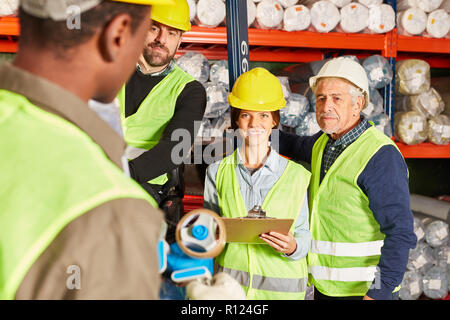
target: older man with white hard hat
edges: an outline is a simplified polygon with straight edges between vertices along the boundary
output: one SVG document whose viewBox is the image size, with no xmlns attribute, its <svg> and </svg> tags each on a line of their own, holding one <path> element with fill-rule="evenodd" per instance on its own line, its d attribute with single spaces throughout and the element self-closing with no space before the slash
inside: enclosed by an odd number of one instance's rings
<svg viewBox="0 0 450 320">
<path fill-rule="evenodd" d="M 311 164 L 312 178 L 310 188 L 310 229 L 312 238 L 311 249 L 308 255 L 309 281 L 315 288 L 314 296 L 316 300 L 341 299 L 397 299 L 399 287 L 406 268 L 410 248 L 414 248 L 417 240 L 413 228 L 413 217 L 410 209 L 407 166 L 396 145 L 386 136 L 361 115 L 361 111 L 369 102 L 368 80 L 365 71 L 360 64 L 349 58 L 340 57 L 327 62 L 315 77 L 310 78 L 310 85 L 316 97 L 316 117 L 321 131 L 311 137 L 304 137 L 280 133 L 280 153 Z"/>
</svg>

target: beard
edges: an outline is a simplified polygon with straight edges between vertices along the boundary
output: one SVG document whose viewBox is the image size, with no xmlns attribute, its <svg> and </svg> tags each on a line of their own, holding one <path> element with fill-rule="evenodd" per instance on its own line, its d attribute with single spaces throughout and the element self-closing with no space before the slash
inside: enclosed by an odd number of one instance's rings
<svg viewBox="0 0 450 320">
<path fill-rule="evenodd" d="M 143 57 L 148 64 L 153 67 L 158 67 L 163 66 L 169 64 L 175 55 L 175 53 L 171 55 L 168 48 L 158 43 L 153 42 L 149 46 L 144 48 L 143 53 Z M 163 50 L 167 54 L 164 54 L 160 52 L 156 52 L 152 49 L 159 48 Z"/>
<path fill-rule="evenodd" d="M 322 125 L 320 120 L 324 117 L 331 117 L 339 121 L 339 116 L 332 114 L 323 113 L 319 115 L 318 123 L 322 131 L 327 134 L 333 134 L 337 132 L 339 128 L 339 124 L 337 122 L 336 125 L 334 127 L 330 127 L 327 125 L 326 124 Z"/>
</svg>

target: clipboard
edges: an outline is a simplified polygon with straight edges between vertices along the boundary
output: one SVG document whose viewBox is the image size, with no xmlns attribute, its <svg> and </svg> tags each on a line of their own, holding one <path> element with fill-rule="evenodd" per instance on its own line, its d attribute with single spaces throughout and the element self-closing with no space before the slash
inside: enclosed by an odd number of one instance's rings
<svg viewBox="0 0 450 320">
<path fill-rule="evenodd" d="M 260 233 L 266 233 L 270 231 L 274 231 L 285 234 L 288 233 L 294 220 L 290 219 L 257 218 L 256 218 L 221 218 L 225 224 L 226 236 L 226 242 L 229 243 L 258 244 L 268 244 L 259 238 Z"/>
</svg>

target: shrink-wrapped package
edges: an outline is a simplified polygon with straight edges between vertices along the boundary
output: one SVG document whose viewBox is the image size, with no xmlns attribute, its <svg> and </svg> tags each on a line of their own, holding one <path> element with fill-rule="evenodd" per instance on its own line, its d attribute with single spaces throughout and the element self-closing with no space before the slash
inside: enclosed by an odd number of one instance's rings
<svg viewBox="0 0 450 320">
<path fill-rule="evenodd" d="M 281 28 L 282 23 L 284 15 L 284 10 L 282 6 L 278 1 L 272 0 L 263 0 L 258 3 L 256 8 L 256 12 L 255 27 L 263 29 L 277 29 Z"/>
<path fill-rule="evenodd" d="M 448 13 L 443 9 L 439 9 L 429 13 L 427 21 L 426 29 L 426 33 L 425 35 L 430 37 L 437 38 L 442 38 L 447 36 L 449 32 L 450 28 L 450 21 Z"/>
<path fill-rule="evenodd" d="M 418 272 L 414 271 L 406 271 L 404 275 L 403 279 L 399 293 L 399 298 L 402 300 L 417 300 L 423 292 L 423 279 L 422 275 Z"/>
<path fill-rule="evenodd" d="M 197 25 L 212 28 L 216 27 L 224 22 L 226 15 L 226 8 L 224 3 L 220 0 L 198 0 L 196 9 L 197 13 L 196 20 Z"/>
<path fill-rule="evenodd" d="M 402 11 L 400 11 L 397 16 L 397 20 L 398 30 L 399 34 L 406 35 L 421 35 L 427 27 L 427 14 L 421 9 L 417 7 L 412 7 Z"/>
<path fill-rule="evenodd" d="M 289 83 L 289 78 L 286 76 L 277 76 L 278 79 L 282 87 L 283 93 L 284 98 L 286 99 L 290 96 L 291 92 L 290 86 Z"/>
<path fill-rule="evenodd" d="M 383 113 L 381 113 L 368 118 L 368 120 L 373 122 L 375 127 L 381 131 L 389 137 L 392 137 L 392 130 L 390 117 Z"/>
<path fill-rule="evenodd" d="M 228 61 L 226 60 L 219 60 L 215 62 L 210 66 L 210 76 L 209 78 L 211 82 L 218 82 L 226 86 L 227 88 L 229 85 L 229 78 Z"/>
<path fill-rule="evenodd" d="M 284 8 L 292 7 L 293 6 L 297 4 L 298 0 L 278 0 L 278 1 L 283 7 Z"/>
<path fill-rule="evenodd" d="M 443 245 L 446 244 L 449 239 L 449 226 L 445 222 L 438 220 L 432 222 L 425 227 L 425 233 L 426 241 L 430 246 L 434 247 L 438 247 Z"/>
<path fill-rule="evenodd" d="M 254 22 L 256 18 L 256 4 L 251 0 L 247 0 L 247 18 L 248 26 L 251 26 Z"/>
<path fill-rule="evenodd" d="M 338 8 L 342 8 L 350 3 L 353 0 L 327 0 L 329 1 L 336 5 Z"/>
<path fill-rule="evenodd" d="M 292 127 L 298 127 L 309 109 L 309 103 L 308 99 L 304 96 L 296 93 L 292 93 L 287 100 L 286 106 L 280 110 L 280 116 L 281 124 L 285 126 Z"/>
<path fill-rule="evenodd" d="M 369 16 L 369 9 L 365 6 L 359 3 L 349 3 L 340 9 L 341 21 L 340 19 L 339 30 L 348 33 L 355 33 L 363 31 L 368 26 Z"/>
<path fill-rule="evenodd" d="M 414 232 L 417 238 L 417 242 L 420 242 L 425 240 L 425 227 L 421 220 L 419 218 L 415 217 L 414 218 Z"/>
<path fill-rule="evenodd" d="M 437 264 L 436 265 L 444 269 L 446 269 L 448 264 L 450 263 L 450 246 L 445 244 L 441 246 L 434 249 L 435 256 L 437 260 Z"/>
<path fill-rule="evenodd" d="M 371 32 L 376 33 L 385 33 L 391 31 L 395 26 L 395 12 L 393 8 L 389 5 L 385 4 L 375 5 L 369 7 L 369 19 L 368 28 Z"/>
<path fill-rule="evenodd" d="M 442 114 L 428 120 L 428 140 L 433 143 L 439 145 L 446 145 L 450 143 L 450 117 L 446 115 Z"/>
<path fill-rule="evenodd" d="M 447 295 L 448 291 L 448 282 L 447 273 L 445 269 L 438 266 L 434 266 L 428 270 L 425 274 L 423 278 L 423 291 L 425 295 L 429 298 L 434 299 L 442 299 Z"/>
<path fill-rule="evenodd" d="M 399 94 L 406 95 L 412 95 L 419 94 L 426 91 L 430 88 L 430 67 L 428 63 L 423 60 L 415 59 L 409 59 L 405 60 L 402 60 L 396 63 L 396 90 Z"/>
<path fill-rule="evenodd" d="M 375 88 L 379 89 L 384 87 L 390 83 L 393 77 L 393 73 L 392 68 L 387 59 L 379 55 L 372 55 L 362 61 L 362 65 L 366 72 L 369 81 L 369 85 L 371 88 Z"/>
<path fill-rule="evenodd" d="M 287 8 L 284 12 L 283 25 L 283 29 L 287 31 L 299 31 L 307 29 L 310 26 L 311 20 L 310 10 L 306 6 L 302 5 L 298 5 Z"/>
<path fill-rule="evenodd" d="M 361 113 L 366 117 L 369 118 L 377 115 L 382 113 L 384 111 L 383 104 L 383 99 L 378 91 L 379 90 L 373 89 L 375 88 L 371 88 L 369 89 L 370 101 L 366 108 L 363 109 Z"/>
<path fill-rule="evenodd" d="M 195 0 L 187 0 L 189 6 L 190 20 L 190 21 L 194 21 L 196 16 L 196 11 L 197 5 Z"/>
<path fill-rule="evenodd" d="M 320 127 L 317 122 L 316 117 L 316 113 L 314 112 L 308 112 L 300 123 L 295 130 L 296 134 L 300 136 L 309 136 L 313 135 L 321 130 Z"/>
<path fill-rule="evenodd" d="M 444 0 L 397 0 L 397 10 L 400 11 L 405 10 L 412 7 L 416 7 L 421 9 L 427 13 L 431 12 L 439 8 Z"/>
<path fill-rule="evenodd" d="M 445 105 L 440 95 L 434 88 L 430 87 L 431 88 L 419 94 L 415 95 L 409 95 L 409 101 L 408 105 L 411 111 L 416 111 L 422 114 L 428 118 L 434 117 L 443 112 Z"/>
<path fill-rule="evenodd" d="M 394 121 L 395 137 L 400 141 L 409 145 L 419 144 L 423 142 L 427 139 L 428 135 L 427 124 L 427 120 L 425 116 L 416 111 L 410 111 L 406 112 L 401 112 L 395 113 L 394 117 Z"/>
<path fill-rule="evenodd" d="M 366 6 L 367 7 L 375 5 L 381 5 L 383 2 L 383 0 L 358 0 L 358 2 Z"/>
<path fill-rule="evenodd" d="M 226 86 L 220 83 L 212 82 L 208 82 L 204 84 L 206 92 L 207 98 L 207 103 L 204 115 L 205 118 L 215 118 L 219 117 L 227 111 L 229 107 L 227 100 L 228 91 Z"/>
<path fill-rule="evenodd" d="M 326 1 L 318 1 L 313 4 L 310 8 L 311 18 L 311 24 L 315 30 L 319 32 L 326 33 L 332 31 L 337 26 L 340 21 L 340 13 L 338 8 L 332 2 Z"/>
<path fill-rule="evenodd" d="M 177 63 L 178 66 L 192 76 L 197 80 L 205 84 L 208 80 L 210 75 L 210 68 L 208 60 L 203 54 L 196 52 L 191 51 L 186 53 L 182 56 L 178 58 Z"/>
<path fill-rule="evenodd" d="M 7 16 L 16 14 L 18 9 L 19 4 L 19 0 L 4 0 L 0 1 L 0 16 Z"/>
<path fill-rule="evenodd" d="M 436 257 L 435 257 L 433 249 L 428 243 L 424 242 L 419 242 L 415 248 L 410 250 L 409 257 L 407 265 L 407 269 L 413 271 L 423 273 L 430 269 L 434 265 L 437 263 Z"/>
</svg>

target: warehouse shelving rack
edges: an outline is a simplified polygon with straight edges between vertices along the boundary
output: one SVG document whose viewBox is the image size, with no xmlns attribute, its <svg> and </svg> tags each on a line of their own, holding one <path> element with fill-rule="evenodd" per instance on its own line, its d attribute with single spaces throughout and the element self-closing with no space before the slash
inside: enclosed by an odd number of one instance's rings
<svg viewBox="0 0 450 320">
<path fill-rule="evenodd" d="M 248 55 L 250 61 L 280 62 L 288 62 L 292 63 L 309 62 L 343 54 L 355 54 L 359 59 L 375 54 L 379 54 L 387 58 L 395 69 L 395 61 L 414 58 L 426 60 L 432 68 L 450 68 L 450 40 L 429 38 L 418 36 L 408 36 L 398 35 L 396 29 L 384 34 L 349 34 L 333 32 L 327 33 L 318 33 L 307 31 L 296 31 L 290 32 L 279 30 L 265 30 L 250 28 L 246 28 L 246 8 L 240 7 L 239 0 L 226 0 L 228 25 L 235 26 L 227 31 L 227 27 L 208 28 L 195 26 L 183 35 L 183 43 L 178 52 L 178 56 L 190 51 L 198 51 L 213 60 L 228 59 L 231 64 L 240 65 L 242 61 L 233 61 L 232 55 L 241 49 L 236 39 L 228 38 L 230 32 L 248 39 Z M 450 158 L 450 145 L 444 146 L 439 146 L 429 143 L 410 146 L 401 143 L 397 144 L 405 158 Z M 18 38 L 20 33 L 18 19 L 14 17 L 0 17 L 0 52 L 16 52 Z M 385 88 L 386 113 L 393 119 L 394 103 L 394 81 Z M 385 1 L 396 8 L 396 0 Z M 235 79 L 240 73 L 236 69 L 231 77 Z M 236 54 L 237 60 L 245 57 Z"/>
</svg>

